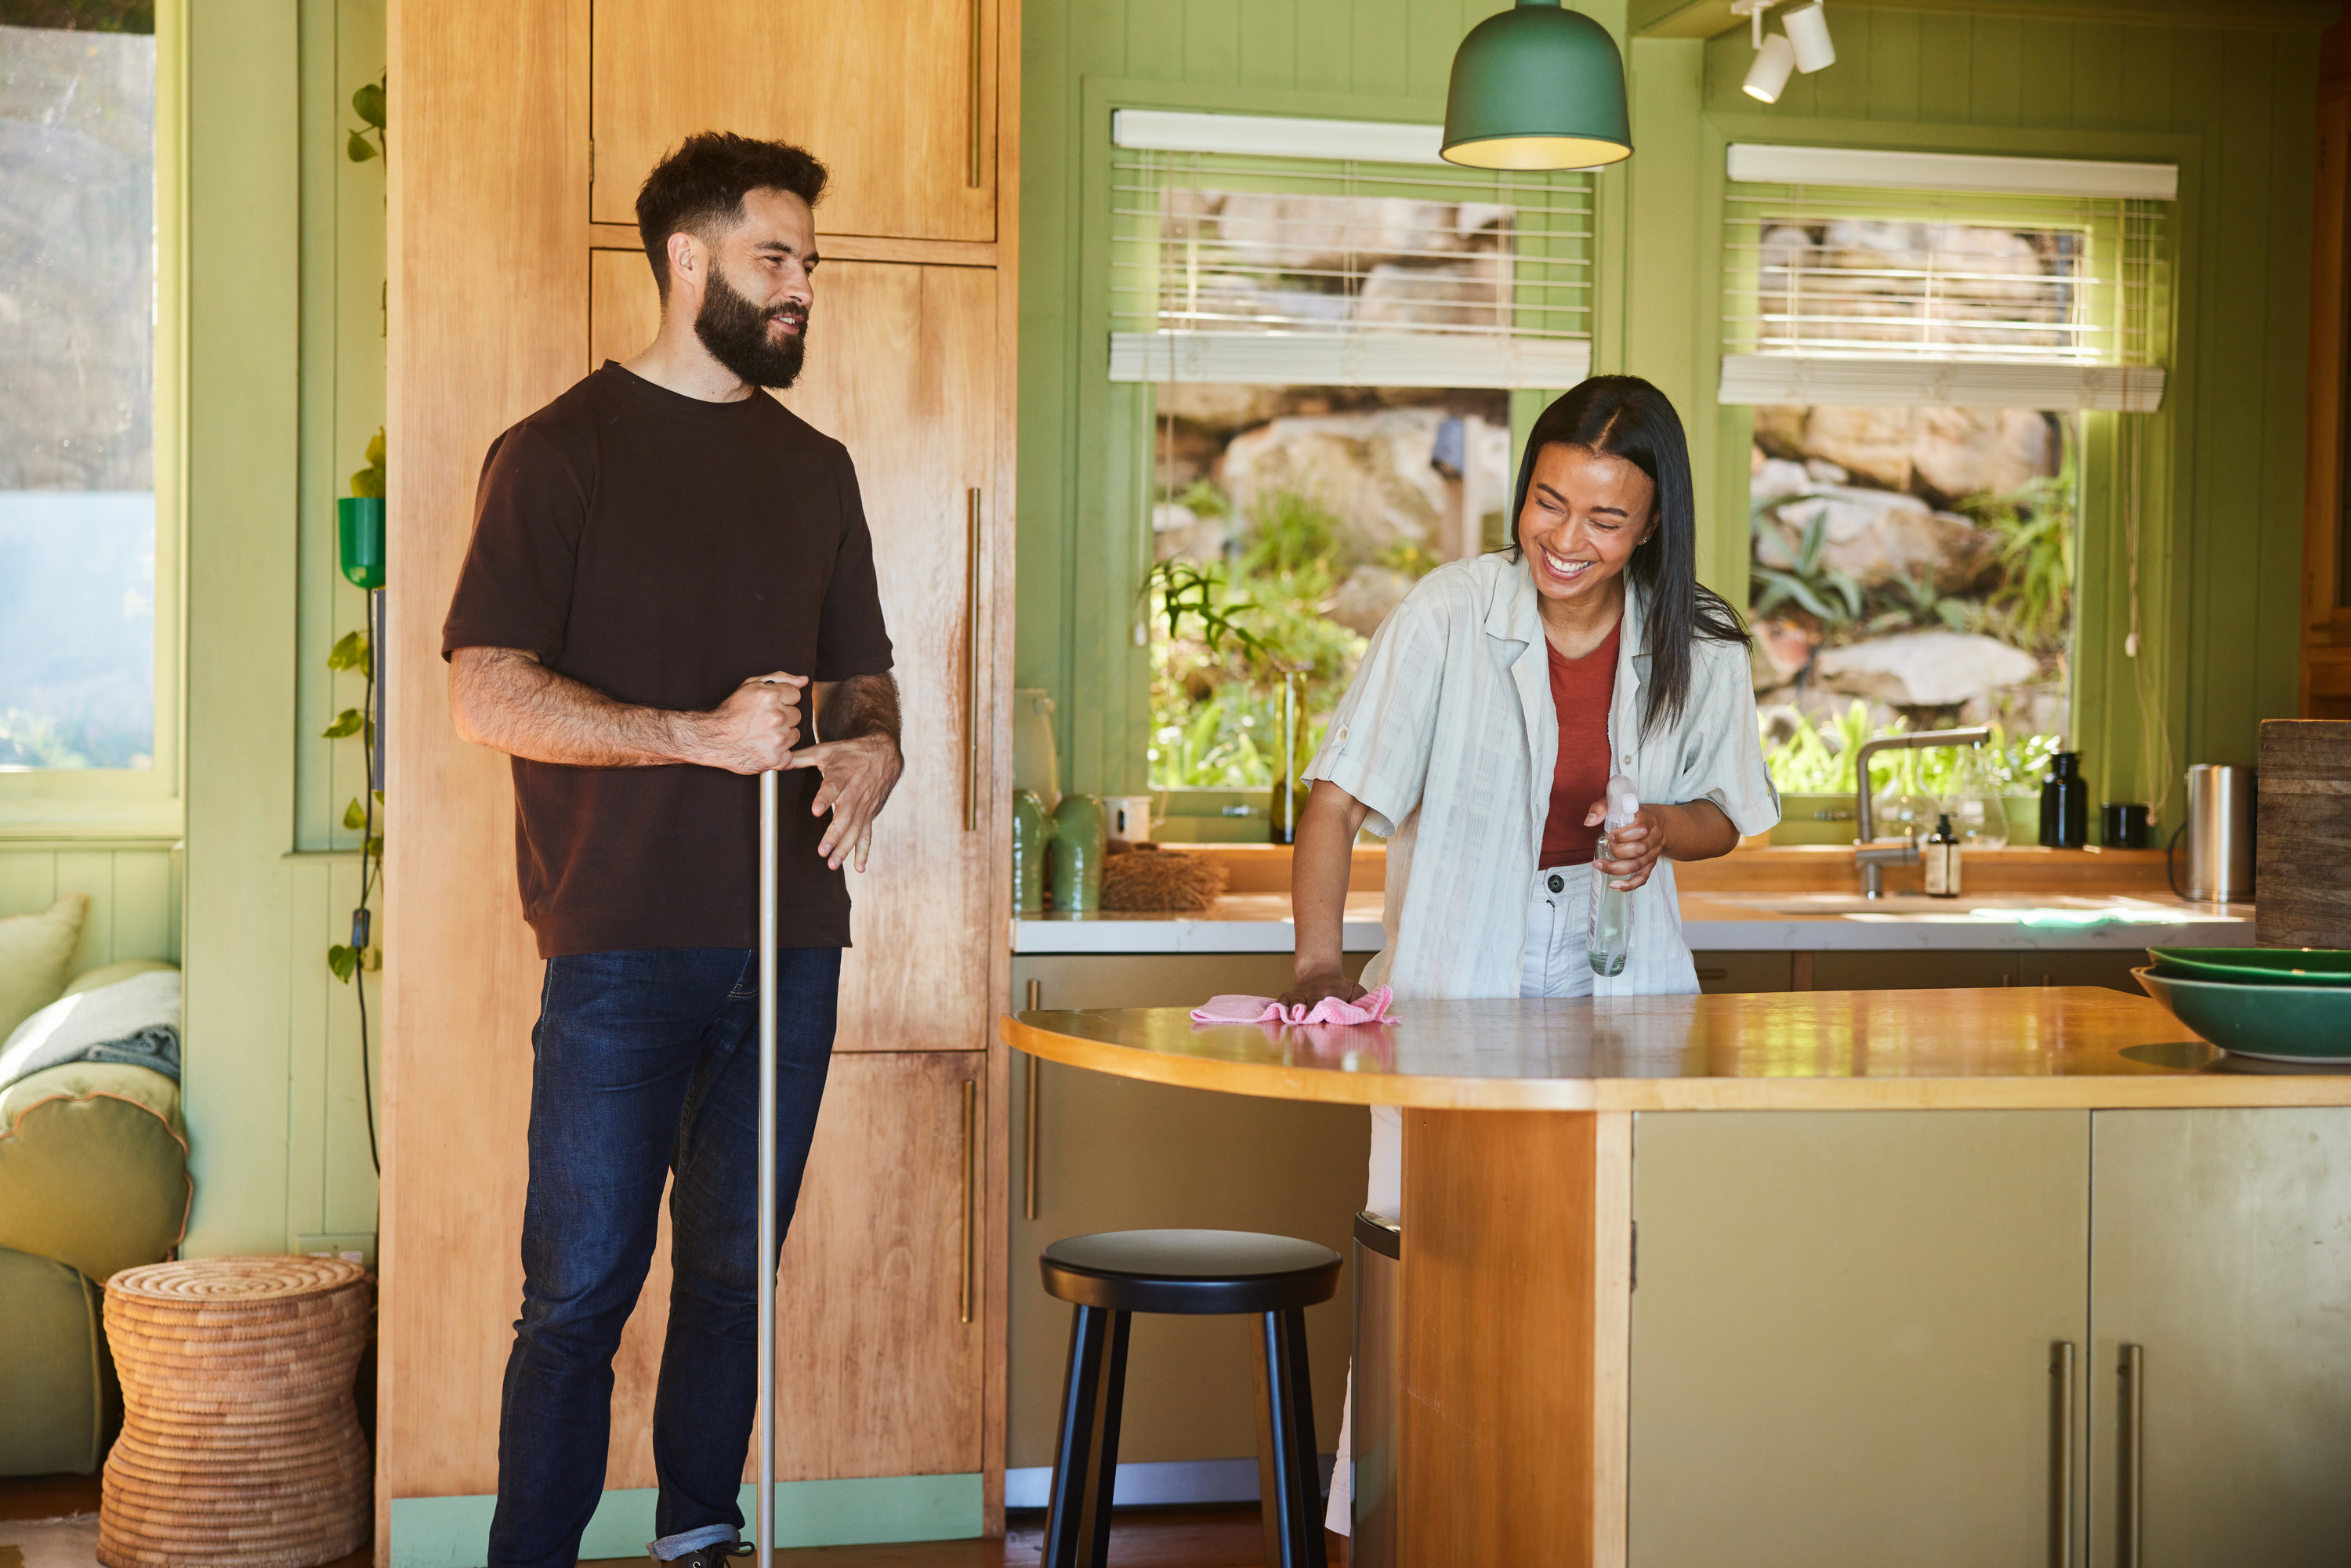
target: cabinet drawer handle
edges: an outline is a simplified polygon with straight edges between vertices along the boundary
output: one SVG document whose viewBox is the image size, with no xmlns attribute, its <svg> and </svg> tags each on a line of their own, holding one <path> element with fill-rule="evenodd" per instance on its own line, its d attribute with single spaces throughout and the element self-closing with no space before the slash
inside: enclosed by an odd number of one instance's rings
<svg viewBox="0 0 2351 1568">
<path fill-rule="evenodd" d="M 975 1218 L 973 1171 L 977 1103 L 977 1083 L 968 1078 L 962 1084 L 962 1134 L 961 1155 L 962 1197 L 959 1251 L 958 1311 L 960 1322 L 967 1324 L 973 1322 L 974 1270 L 973 1263 Z"/>
<path fill-rule="evenodd" d="M 979 793 L 980 700 L 977 628 L 979 607 L 978 585 L 981 534 L 981 490 L 972 487 L 967 495 L 967 552 L 965 612 L 965 707 L 966 749 L 963 787 L 965 831 L 976 831 L 978 826 Z"/>
<path fill-rule="evenodd" d="M 984 43 L 984 0 L 971 0 L 968 74 L 967 169 L 967 188 L 977 189 L 982 185 L 982 105 Z"/>
<path fill-rule="evenodd" d="M 2074 1342 L 2056 1342 L 2049 1369 L 2052 1379 L 2052 1442 L 2049 1559 L 2053 1568 L 2074 1568 L 2074 1453 L 2075 1348 Z"/>
<path fill-rule="evenodd" d="M 1726 967 L 1699 967 L 1695 970 L 1696 977 L 1701 980 L 1719 980 L 1726 977 L 1728 971 Z"/>
<path fill-rule="evenodd" d="M 1024 1218 L 1034 1221 L 1038 1217 L 1038 1176 L 1041 1059 L 1030 1054 L 1026 1060 L 1026 1103 L 1024 1149 Z M 1031 1012 L 1041 1010 L 1041 981 L 1032 978 L 1027 985 L 1027 1009 Z"/>
<path fill-rule="evenodd" d="M 2145 1389 L 2143 1345 L 2130 1343 L 2122 1346 L 2119 1383 L 2122 1437 L 2117 1559 L 2118 1568 L 2139 1568 L 2143 1536 Z"/>
</svg>

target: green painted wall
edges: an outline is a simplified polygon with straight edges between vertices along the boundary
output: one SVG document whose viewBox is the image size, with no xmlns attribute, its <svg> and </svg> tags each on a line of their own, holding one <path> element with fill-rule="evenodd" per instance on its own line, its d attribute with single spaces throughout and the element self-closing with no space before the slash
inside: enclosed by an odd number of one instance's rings
<svg viewBox="0 0 2351 1568">
<path fill-rule="evenodd" d="M 357 593 L 333 580 L 331 500 L 381 415 L 382 183 L 380 165 L 350 166 L 340 153 L 349 92 L 383 68 L 381 0 L 206 0 L 187 20 L 188 326 L 187 635 L 186 1106 L 197 1192 L 187 1249 L 193 1255 L 289 1250 L 326 1237 L 365 1239 L 375 1230 L 375 1186 L 362 1113 L 354 998 L 325 968 L 324 949 L 345 930 L 357 891 L 356 855 L 333 852 L 332 821 L 356 786 L 357 747 L 315 740 L 335 707 L 357 701 L 320 664 L 335 635 L 362 622 Z"/>
<path fill-rule="evenodd" d="M 2173 215 L 2176 319 L 2166 408 L 2140 421 L 2139 458 L 2127 465 L 2117 416 L 2091 418 L 2074 730 L 2102 796 L 2150 799 L 2190 760 L 2252 761 L 2258 719 L 2293 714 L 2316 37 L 2276 28 L 2134 24 L 1847 7 L 1834 12 L 1839 63 L 1761 107 L 1738 90 L 1751 53 L 1743 28 L 1706 41 L 1640 37 L 1627 44 L 1635 155 L 1598 178 L 1602 257 L 1593 362 L 1649 376 L 1673 394 L 1689 423 L 1701 497 L 1701 576 L 1744 602 L 1747 413 L 1715 404 L 1722 147 L 1735 138 L 2179 162 L 2183 183 Z M 1056 695 L 1067 787 L 1115 792 L 1142 786 L 1146 665 L 1131 631 L 1142 548 L 1125 453 L 1144 418 L 1141 392 L 1107 384 L 1101 279 L 1087 250 L 1102 194 L 1089 186 L 1113 101 L 1425 120 L 1438 118 L 1453 45 L 1489 5 L 1386 0 L 1035 0 L 1025 36 L 1019 680 Z M 2137 472 L 2146 669 L 2125 658 L 2123 505 Z M 2152 758 L 2139 685 L 2168 740 L 2168 761 Z M 1583 6 L 1622 33 L 1623 5 Z"/>
</svg>

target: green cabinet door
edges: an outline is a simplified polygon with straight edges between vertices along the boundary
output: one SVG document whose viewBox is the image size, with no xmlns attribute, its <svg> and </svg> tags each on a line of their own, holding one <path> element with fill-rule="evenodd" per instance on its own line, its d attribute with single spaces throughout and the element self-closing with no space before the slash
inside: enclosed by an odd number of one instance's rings
<svg viewBox="0 0 2351 1568">
<path fill-rule="evenodd" d="M 2093 1329 L 2088 1364 L 2092 1484 L 2088 1502 L 2095 1568 L 2201 1568 L 2222 1563 L 2276 1568 L 2339 1568 L 2351 1559 L 2351 1109 L 2104 1111 L 2094 1117 Z M 2131 1404 L 2122 1366 L 2129 1346 L 2138 1346 L 2141 1448 L 2133 1463 Z M 2139 1533 L 2137 1556 L 2127 1554 L 2134 1489 Z"/>
<path fill-rule="evenodd" d="M 2041 1568 L 2053 1561 L 2051 1530 L 2068 1519 L 2078 1544 L 2083 1521 L 2058 1500 L 2056 1344 L 2086 1339 L 2090 1130 L 2088 1112 L 1644 1113 L 1635 1125 L 1636 1278 L 1632 1300 L 1630 1560 L 1635 1568 Z M 2065 1444 L 2074 1458 L 2085 1426 L 2077 1394 Z"/>
</svg>

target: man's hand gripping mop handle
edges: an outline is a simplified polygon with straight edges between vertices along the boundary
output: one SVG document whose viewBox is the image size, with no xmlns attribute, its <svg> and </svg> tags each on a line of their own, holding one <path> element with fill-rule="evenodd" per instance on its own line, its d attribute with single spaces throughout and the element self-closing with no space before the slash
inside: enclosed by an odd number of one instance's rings
<svg viewBox="0 0 2351 1568">
<path fill-rule="evenodd" d="M 778 1241 L 776 1231 L 777 953 L 778 821 L 778 772 L 768 771 L 759 774 L 759 841 L 758 998 L 759 1097 L 758 1112 L 758 1481 L 755 1512 L 758 1568 L 772 1568 L 775 1472 L 775 1339 Z"/>
</svg>

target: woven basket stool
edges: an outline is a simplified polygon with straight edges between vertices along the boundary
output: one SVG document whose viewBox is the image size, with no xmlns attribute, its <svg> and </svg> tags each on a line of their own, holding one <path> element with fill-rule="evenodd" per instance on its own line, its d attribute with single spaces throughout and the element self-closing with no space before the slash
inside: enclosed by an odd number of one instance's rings
<svg viewBox="0 0 2351 1568">
<path fill-rule="evenodd" d="M 98 1556 L 108 1568 L 315 1568 L 367 1546 L 373 1535 L 370 1456 L 357 1420 L 353 1387 L 373 1294 L 369 1272 L 354 1262 L 302 1257 L 201 1259 L 132 1269 L 114 1275 L 106 1284 L 105 1325 L 124 1395 L 124 1425 L 105 1463 Z"/>
</svg>

